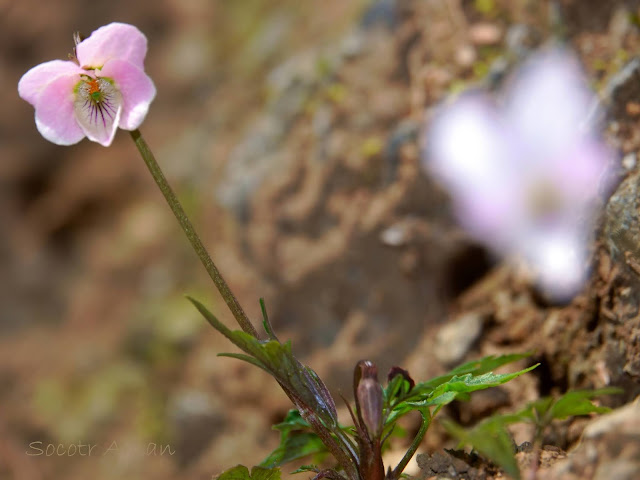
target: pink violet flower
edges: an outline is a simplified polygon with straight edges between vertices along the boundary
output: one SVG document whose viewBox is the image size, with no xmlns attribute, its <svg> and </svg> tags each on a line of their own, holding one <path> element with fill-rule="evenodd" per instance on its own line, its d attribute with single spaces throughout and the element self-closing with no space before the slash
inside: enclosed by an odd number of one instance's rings
<svg viewBox="0 0 640 480">
<path fill-rule="evenodd" d="M 110 146 L 118 127 L 127 130 L 135 130 L 143 121 L 156 92 L 154 84 L 144 71 L 144 60 L 147 49 L 147 39 L 136 27 L 122 23 L 112 23 L 96 30 L 86 39 L 76 43 L 74 61 L 53 60 L 34 67 L 24 74 L 18 85 L 19 96 L 35 107 L 35 120 L 38 131 L 48 140 L 59 145 L 75 144 L 85 137 L 104 146 Z"/>
<path fill-rule="evenodd" d="M 463 94 L 459 99 L 438 109 L 426 133 L 423 166 L 450 191 L 455 212 L 462 226 L 474 237 L 485 244 L 497 255 L 520 257 L 534 274 L 544 291 L 557 300 L 568 300 L 581 288 L 587 269 L 587 243 L 591 233 L 593 209 L 600 189 L 606 188 L 606 170 L 612 163 L 612 152 L 601 142 L 597 126 L 590 122 L 594 95 L 589 89 L 576 59 L 566 50 L 546 50 L 532 56 L 511 79 L 500 102 L 481 92 Z"/>
</svg>

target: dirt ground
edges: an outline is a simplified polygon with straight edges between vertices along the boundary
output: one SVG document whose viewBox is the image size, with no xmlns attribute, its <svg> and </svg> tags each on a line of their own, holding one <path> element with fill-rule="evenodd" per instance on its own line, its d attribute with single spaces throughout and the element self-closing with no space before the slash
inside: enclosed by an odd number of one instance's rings
<svg viewBox="0 0 640 480">
<path fill-rule="evenodd" d="M 238 463 L 256 465 L 277 445 L 278 434 L 269 428 L 289 410 L 288 399 L 268 376 L 254 367 L 216 354 L 236 350 L 202 320 L 184 296 L 195 296 L 231 327 L 232 318 L 176 225 L 126 132 L 120 131 L 109 149 L 86 141 L 71 147 L 57 147 L 38 136 L 31 107 L 17 96 L 17 81 L 28 68 L 71 52 L 73 31 L 86 33 L 114 20 L 136 24 L 150 39 L 146 66 L 159 91 L 142 130 L 229 284 L 256 325 L 260 316 L 258 298 L 263 296 L 279 338 L 292 340 L 295 353 L 319 373 L 334 394 L 349 397 L 353 365 L 363 357 L 375 361 L 382 372 L 400 364 L 421 381 L 464 361 L 491 354 L 534 352 L 525 365 L 541 362 L 541 367 L 505 386 L 475 394 L 471 402 L 451 405 L 444 414 L 467 426 L 494 412 L 515 411 L 534 399 L 576 388 L 620 386 L 625 393 L 601 399 L 616 410 L 609 416 L 561 421 L 546 437 L 538 479 L 635 479 L 640 465 L 640 363 L 640 237 L 637 152 L 640 147 L 640 1 L 419 0 L 339 1 L 193 0 L 82 2 L 75 0 L 52 2 L 0 0 L 0 159 L 0 479 L 207 479 Z M 575 49 L 606 108 L 606 140 L 619 153 L 614 172 L 621 183 L 613 195 L 603 194 L 601 219 L 595 227 L 590 280 L 569 305 L 551 304 L 508 264 L 497 261 L 455 225 L 446 193 L 420 169 L 420 137 L 429 111 L 451 90 L 474 85 L 494 87 L 530 50 L 560 37 Z M 443 449 L 456 445 L 436 423 L 407 471 L 420 478 L 503 478 L 492 466 L 449 456 Z M 514 430 L 516 444 L 530 440 L 528 429 Z M 386 457 L 390 461 L 406 446 L 400 438 Z M 526 474 L 531 457 L 525 450 L 518 454 Z M 405 422 L 409 434 L 418 428 L 417 418 Z"/>
</svg>

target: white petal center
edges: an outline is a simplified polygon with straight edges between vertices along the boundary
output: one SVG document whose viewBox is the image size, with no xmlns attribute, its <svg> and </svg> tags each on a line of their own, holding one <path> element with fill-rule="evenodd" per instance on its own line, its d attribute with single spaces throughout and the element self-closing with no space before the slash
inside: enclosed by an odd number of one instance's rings
<svg viewBox="0 0 640 480">
<path fill-rule="evenodd" d="M 108 80 L 104 78 L 94 78 L 87 76 L 76 86 L 75 93 L 74 110 L 78 123 L 89 139 L 107 146 L 111 143 L 118 125 L 122 109 L 122 96 L 118 89 Z"/>
</svg>

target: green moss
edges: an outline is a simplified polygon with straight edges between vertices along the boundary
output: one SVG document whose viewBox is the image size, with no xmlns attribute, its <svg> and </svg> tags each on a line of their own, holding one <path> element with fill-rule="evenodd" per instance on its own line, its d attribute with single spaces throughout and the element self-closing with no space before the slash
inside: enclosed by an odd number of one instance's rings
<svg viewBox="0 0 640 480">
<path fill-rule="evenodd" d="M 48 379 L 44 380 L 37 386 L 33 397 L 32 406 L 34 412 L 48 425 L 54 436 L 62 442 L 72 442 L 82 439 L 89 440 L 97 435 L 96 431 L 100 425 L 118 418 L 121 408 L 121 401 L 127 392 L 135 393 L 140 391 L 145 385 L 144 375 L 140 369 L 130 363 L 115 363 L 87 372 L 83 372 L 69 379 L 62 381 Z"/>
<path fill-rule="evenodd" d="M 360 148 L 362 155 L 366 158 L 370 158 L 380 154 L 384 146 L 382 139 L 373 136 L 366 139 L 363 143 Z"/>
<path fill-rule="evenodd" d="M 326 88 L 325 93 L 327 98 L 331 101 L 336 104 L 341 104 L 344 100 L 347 94 L 347 88 L 342 84 L 336 83 L 332 83 Z"/>
<path fill-rule="evenodd" d="M 497 6 L 495 0 L 474 0 L 474 9 L 480 13 L 487 16 L 494 16 L 497 12 Z"/>
</svg>

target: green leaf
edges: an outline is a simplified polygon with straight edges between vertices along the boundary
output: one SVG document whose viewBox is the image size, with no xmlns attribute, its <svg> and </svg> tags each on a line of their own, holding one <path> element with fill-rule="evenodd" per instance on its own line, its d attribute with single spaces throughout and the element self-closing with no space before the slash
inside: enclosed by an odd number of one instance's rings
<svg viewBox="0 0 640 480">
<path fill-rule="evenodd" d="M 262 341 L 243 331 L 232 331 L 221 322 L 199 302 L 193 298 L 187 297 L 211 325 L 244 352 L 244 354 L 226 354 L 235 358 L 246 361 L 264 370 L 273 376 L 295 406 L 309 423 L 313 431 L 345 472 L 348 478 L 357 478 L 358 474 L 355 456 L 351 453 L 355 447 L 343 433 L 338 423 L 335 403 L 326 386 L 313 370 L 300 363 L 293 355 L 290 342 L 282 343 L 274 336 L 268 321 L 268 317 L 264 316 L 264 324 L 269 336 L 269 340 Z M 309 441 L 303 444 L 309 447 Z"/>
<path fill-rule="evenodd" d="M 217 480 L 281 480 L 281 473 L 279 468 L 266 468 L 258 466 L 253 467 L 250 474 L 248 468 L 243 465 L 238 465 L 227 470 L 218 476 Z"/>
<path fill-rule="evenodd" d="M 557 399 L 546 397 L 534 401 L 518 413 L 493 416 L 481 422 L 470 430 L 465 430 L 450 420 L 442 422 L 449 433 L 465 444 L 470 445 L 480 453 L 500 466 L 509 474 L 520 479 L 513 452 L 513 447 L 510 436 L 506 427 L 511 424 L 522 422 L 535 423 L 542 427 L 546 426 L 554 419 L 564 419 L 570 416 L 609 412 L 609 408 L 596 406 L 590 400 L 601 395 L 622 393 L 622 390 L 615 388 L 605 388 L 596 390 L 584 390 L 568 392 Z M 444 388 L 445 384 L 438 388 Z"/>
<path fill-rule="evenodd" d="M 416 385 L 413 391 L 422 390 L 431 390 L 442 384 L 447 382 L 456 376 L 471 374 L 475 376 L 494 371 L 498 368 L 507 364 L 529 357 L 530 353 L 514 354 L 496 356 L 488 356 L 481 359 L 468 362 L 455 368 L 446 374 Z"/>
<path fill-rule="evenodd" d="M 397 400 L 402 399 L 408 395 L 412 387 L 410 381 L 401 374 L 396 374 L 391 380 L 383 391 L 385 401 L 386 405 L 391 405 Z"/>
<path fill-rule="evenodd" d="M 420 402 L 412 402 L 408 403 L 413 407 L 420 407 L 441 405 L 445 405 L 455 400 L 459 392 L 451 391 L 446 391 L 438 395 L 434 395 L 427 400 Z"/>
<path fill-rule="evenodd" d="M 600 407 L 593 404 L 590 400 L 598 396 L 612 394 L 623 393 L 621 389 L 611 387 L 594 390 L 581 390 L 568 392 L 556 399 L 552 397 L 543 397 L 527 405 L 524 409 L 517 413 L 506 417 L 513 417 L 512 423 L 519 421 L 533 423 L 544 428 L 555 419 L 564 419 L 570 416 L 581 415 L 587 415 L 593 413 L 605 413 L 611 410 L 607 407 Z"/>
<path fill-rule="evenodd" d="M 278 340 L 278 339 L 274 332 L 271 324 L 269 320 L 264 300 L 263 298 L 260 298 L 259 301 L 263 317 L 263 327 L 265 331 L 271 340 Z"/>
<path fill-rule="evenodd" d="M 236 353 L 219 353 L 218 356 L 238 359 L 244 361 L 264 370 L 268 371 L 262 363 L 256 359 L 250 356 L 244 354 Z"/>
<path fill-rule="evenodd" d="M 496 357 L 491 356 L 475 361 L 469 362 L 457 367 L 447 374 L 418 384 L 401 400 L 396 403 L 387 406 L 388 412 L 385 421 L 385 432 L 389 432 L 397 420 L 411 411 L 436 406 L 443 406 L 455 400 L 468 400 L 471 392 L 500 385 L 537 367 L 536 365 L 511 374 L 496 374 L 489 370 L 527 357 L 531 354 L 513 354 Z M 396 385 L 390 384 L 390 387 L 396 389 Z"/>
<path fill-rule="evenodd" d="M 440 384 L 421 399 L 410 401 L 409 405 L 420 408 L 435 405 L 443 405 L 451 402 L 460 396 L 466 400 L 468 394 L 474 391 L 484 389 L 501 385 L 515 378 L 536 368 L 538 364 L 511 374 L 496 374 L 491 372 L 475 376 L 469 373 L 460 376 L 456 375 L 445 382 Z"/>
<path fill-rule="evenodd" d="M 280 480 L 281 476 L 280 468 L 265 468 L 261 466 L 254 466 L 251 471 L 251 480 Z"/>
<path fill-rule="evenodd" d="M 294 474 L 306 472 L 310 472 L 317 473 L 319 472 L 319 468 L 315 465 L 304 465 L 290 473 Z"/>
<path fill-rule="evenodd" d="M 238 465 L 227 470 L 218 476 L 216 480 L 250 480 L 251 478 L 248 468 L 243 465 Z"/>
<path fill-rule="evenodd" d="M 305 421 L 297 410 L 290 410 L 284 420 L 280 423 L 273 426 L 273 428 L 281 432 L 280 444 L 269 456 L 262 461 L 260 465 L 266 467 L 273 467 L 280 466 L 291 461 L 313 454 L 325 453 L 327 450 L 322 441 L 316 434 L 312 432 L 309 423 Z"/>
<path fill-rule="evenodd" d="M 618 394 L 624 392 L 620 389 L 616 388 L 604 388 L 595 390 L 580 390 L 567 392 L 555 401 L 550 409 L 551 418 L 556 419 L 564 419 L 570 416 L 583 415 L 587 415 L 593 413 L 605 413 L 612 410 L 607 407 L 600 407 L 593 404 L 590 400 L 598 396 L 610 394 Z"/>
<path fill-rule="evenodd" d="M 451 420 L 441 421 L 448 433 L 459 440 L 461 444 L 470 445 L 485 457 L 501 467 L 507 474 L 518 480 L 520 479 L 520 473 L 517 462 L 515 458 L 513 444 L 511 437 L 504 424 L 500 421 L 500 417 L 493 417 L 487 421 L 482 422 L 469 430 L 466 430 Z"/>
<path fill-rule="evenodd" d="M 548 422 L 550 421 L 550 418 L 546 421 L 550 409 L 554 401 L 553 397 L 544 397 L 538 399 L 531 403 L 527 405 L 523 411 L 519 412 L 521 415 L 525 416 L 529 413 L 530 419 L 533 423 L 540 423 L 541 421 Z"/>
<path fill-rule="evenodd" d="M 319 378 L 311 369 L 301 364 L 293 355 L 290 342 L 281 343 L 277 340 L 262 341 L 243 331 L 232 331 L 221 322 L 197 300 L 187 297 L 212 326 L 248 355 L 236 354 L 232 353 L 223 355 L 243 360 L 261 368 L 273 376 L 277 380 L 299 409 L 313 412 L 329 427 L 335 427 L 337 423 L 337 416 L 335 404 L 323 382 Z"/>
<path fill-rule="evenodd" d="M 299 429 L 309 429 L 310 427 L 309 423 L 304 420 L 298 410 L 292 409 L 288 411 L 288 412 L 284 420 L 280 423 L 274 425 L 273 428 L 282 432 L 287 433 L 292 430 Z"/>
<path fill-rule="evenodd" d="M 328 451 L 319 437 L 315 433 L 309 432 L 296 432 L 285 435 L 280 444 L 260 465 L 267 467 L 277 467 L 297 459 L 305 457 L 314 454 L 324 453 Z"/>
</svg>

